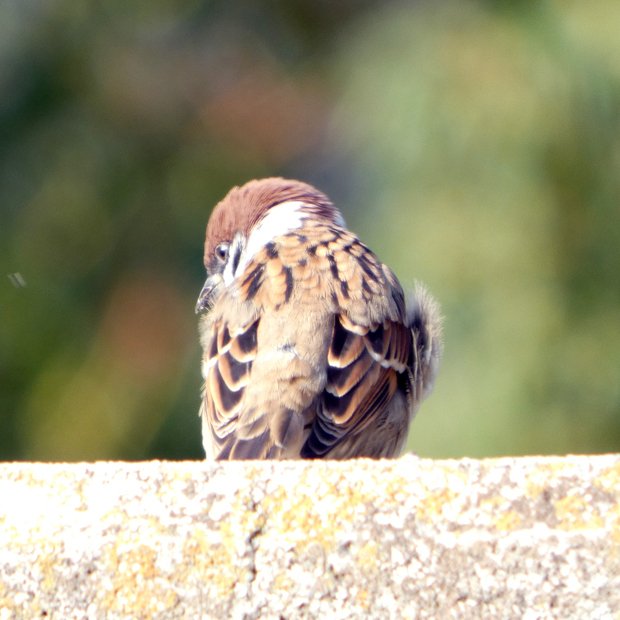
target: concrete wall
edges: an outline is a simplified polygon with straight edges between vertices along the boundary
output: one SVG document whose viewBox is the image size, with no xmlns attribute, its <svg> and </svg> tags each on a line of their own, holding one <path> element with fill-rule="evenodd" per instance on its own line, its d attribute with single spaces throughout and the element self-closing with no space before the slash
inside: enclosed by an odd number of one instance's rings
<svg viewBox="0 0 620 620">
<path fill-rule="evenodd" d="M 431 461 L 408 456 L 394 461 L 243 463 L 170 462 L 0 465 L 0 620 L 19 618 L 329 618 L 620 618 L 620 455 L 485 460 Z"/>
</svg>

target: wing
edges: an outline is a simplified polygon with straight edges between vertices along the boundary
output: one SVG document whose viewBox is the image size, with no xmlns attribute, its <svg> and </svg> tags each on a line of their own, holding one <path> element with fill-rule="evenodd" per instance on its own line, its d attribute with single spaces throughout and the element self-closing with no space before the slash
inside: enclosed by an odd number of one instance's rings
<svg viewBox="0 0 620 620">
<path fill-rule="evenodd" d="M 312 430 L 302 450 L 302 456 L 306 458 L 328 457 L 343 458 L 358 456 L 389 456 L 397 447 L 401 435 L 407 431 L 409 410 L 408 396 L 411 389 L 411 374 L 410 370 L 412 335 L 411 330 L 401 323 L 389 320 L 366 327 L 351 322 L 345 314 L 335 318 L 332 339 L 327 358 L 327 381 Z"/>
<path fill-rule="evenodd" d="M 301 416 L 269 395 L 256 398 L 256 385 L 252 386 L 253 395 L 249 386 L 258 354 L 257 342 L 260 318 L 231 332 L 230 326 L 224 320 L 213 325 L 210 347 L 204 361 L 205 381 L 201 411 L 203 422 L 203 442 L 208 458 L 217 460 L 228 459 L 267 459 L 297 456 L 302 443 L 303 423 Z M 265 389 L 273 389 L 273 384 L 267 384 Z"/>
<path fill-rule="evenodd" d="M 316 348 L 326 350 L 328 337 L 321 343 L 312 320 L 300 320 L 300 313 L 307 317 L 317 311 L 317 305 L 299 297 L 299 290 L 308 295 L 316 291 L 319 275 L 303 261 L 303 249 L 294 235 L 281 243 L 269 242 L 253 259 L 239 278 L 235 292 L 225 292 L 215 305 L 203 331 L 211 340 L 203 343 L 203 374 L 205 382 L 201 412 L 203 420 L 203 442 L 209 458 L 228 459 L 298 458 L 303 442 L 307 417 L 311 415 L 311 405 L 325 385 L 311 361 L 321 355 L 313 355 Z"/>
<path fill-rule="evenodd" d="M 329 234 L 320 241 L 315 253 L 319 267 L 324 273 L 328 272 L 333 283 L 334 314 L 331 338 L 326 357 L 327 379 L 317 405 L 313 426 L 301 452 L 302 457 L 348 458 L 358 456 L 390 456 L 397 452 L 407 431 L 411 412 L 413 334 L 408 326 L 402 289 L 394 274 L 364 245 L 349 231 L 330 229 Z"/>
<path fill-rule="evenodd" d="M 218 302 L 203 333 L 205 391 L 201 411 L 203 419 L 203 439 L 209 459 L 382 456 L 396 453 L 411 416 L 412 330 L 408 328 L 403 293 L 394 275 L 352 234 L 339 228 L 307 225 L 302 232 L 288 234 L 266 245 L 248 266 L 239 281 L 237 297 Z M 235 308 L 245 305 L 254 309 L 244 314 Z"/>
</svg>

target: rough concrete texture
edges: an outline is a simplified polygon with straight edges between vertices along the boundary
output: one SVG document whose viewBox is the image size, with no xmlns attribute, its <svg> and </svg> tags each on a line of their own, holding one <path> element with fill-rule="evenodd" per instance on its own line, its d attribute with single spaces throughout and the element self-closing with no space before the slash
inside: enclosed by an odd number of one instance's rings
<svg viewBox="0 0 620 620">
<path fill-rule="evenodd" d="M 330 618 L 620 618 L 620 455 L 485 460 L 431 461 L 408 456 L 395 461 L 203 463 L 177 462 L 0 465 L 0 618 L 104 618 Z"/>
</svg>

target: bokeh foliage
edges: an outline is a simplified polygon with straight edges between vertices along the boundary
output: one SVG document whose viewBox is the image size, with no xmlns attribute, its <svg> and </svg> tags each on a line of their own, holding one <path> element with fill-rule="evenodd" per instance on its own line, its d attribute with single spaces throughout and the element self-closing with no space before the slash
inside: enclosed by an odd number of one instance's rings
<svg viewBox="0 0 620 620">
<path fill-rule="evenodd" d="M 403 3 L 375 2 L 207 2 L 91 3 L 14 1 L 0 3 L 0 286 L 0 459 L 192 458 L 202 456 L 197 408 L 200 383 L 194 302 L 203 280 L 201 237 L 211 208 L 231 186 L 259 176 L 285 175 L 313 182 L 333 197 L 349 223 L 408 286 L 417 278 L 426 282 L 442 303 L 446 319 L 444 364 L 435 391 L 414 424 L 409 447 L 425 457 L 619 450 L 620 439 L 620 5 L 614 0 L 526 3 L 455 1 Z"/>
</svg>

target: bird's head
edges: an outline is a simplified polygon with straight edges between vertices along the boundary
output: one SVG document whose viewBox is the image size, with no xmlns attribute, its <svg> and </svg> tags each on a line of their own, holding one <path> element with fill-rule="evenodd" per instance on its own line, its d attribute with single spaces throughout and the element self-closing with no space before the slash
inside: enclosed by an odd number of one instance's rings
<svg viewBox="0 0 620 620">
<path fill-rule="evenodd" d="M 311 185 L 298 181 L 279 178 L 267 178 L 251 181 L 240 187 L 234 187 L 214 208 L 207 226 L 204 255 L 204 262 L 208 277 L 197 301 L 196 312 L 201 313 L 209 310 L 219 289 L 230 286 L 243 271 L 254 255 L 275 238 L 302 228 L 308 219 L 344 227 L 344 221 L 339 211 L 334 207 L 329 198 Z"/>
</svg>

